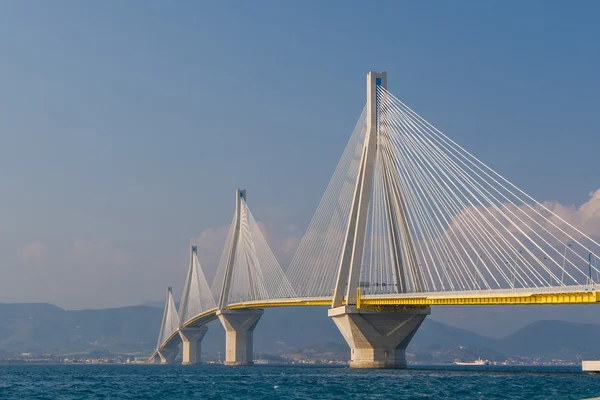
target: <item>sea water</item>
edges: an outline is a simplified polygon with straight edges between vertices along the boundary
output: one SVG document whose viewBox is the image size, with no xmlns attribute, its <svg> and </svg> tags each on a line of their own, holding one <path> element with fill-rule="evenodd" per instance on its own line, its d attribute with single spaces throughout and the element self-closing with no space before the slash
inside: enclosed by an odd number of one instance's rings
<svg viewBox="0 0 600 400">
<path fill-rule="evenodd" d="M 219 365 L 182 366 L 178 365 L 0 365 L 0 399 L 244 399 L 454 399 L 579 399 L 600 396 L 600 375 L 582 373 L 578 367 L 498 367 L 494 366 L 474 367 L 411 367 L 406 370 L 356 370 L 345 367 L 293 366 L 278 366 L 226 367 Z"/>
</svg>

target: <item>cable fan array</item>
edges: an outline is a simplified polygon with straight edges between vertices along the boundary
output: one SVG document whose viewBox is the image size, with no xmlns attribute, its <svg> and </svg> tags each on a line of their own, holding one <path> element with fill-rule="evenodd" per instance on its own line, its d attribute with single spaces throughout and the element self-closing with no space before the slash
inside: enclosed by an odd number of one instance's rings
<svg viewBox="0 0 600 400">
<path fill-rule="evenodd" d="M 196 247 L 192 247 L 192 252 L 190 265 L 179 307 L 180 325 L 181 325 L 202 313 L 212 309 L 216 308 L 216 303 L 210 289 L 210 287 L 202 270 L 196 251 Z"/>
<path fill-rule="evenodd" d="M 162 320 L 157 344 L 157 348 L 160 348 L 163 343 L 179 328 L 179 318 L 174 300 L 172 294 L 170 286 L 167 291 L 166 302 Z"/>
<path fill-rule="evenodd" d="M 597 283 L 599 271 L 595 261 L 600 253 L 600 245 L 591 238 L 518 188 L 450 139 L 422 118 L 383 87 L 378 87 L 377 96 L 379 107 L 378 154 L 387 159 L 383 164 L 392 169 L 399 193 L 397 201 L 401 204 L 396 211 L 406 216 L 407 236 L 402 243 L 404 253 L 414 253 L 424 291 L 445 291 L 545 287 Z M 385 196 L 388 189 L 377 181 L 384 168 L 380 167 L 375 181 L 373 198 Z M 382 256 L 375 246 L 382 246 L 379 235 L 372 235 L 371 251 Z M 365 263 L 362 268 L 371 273 L 372 265 L 382 268 L 386 261 L 374 263 Z M 376 278 L 393 284 L 388 276 L 380 276 Z"/>
<path fill-rule="evenodd" d="M 340 160 L 311 221 L 287 270 L 287 274 L 294 289 L 299 297 L 331 297 L 340 261 L 342 248 L 345 237 L 353 195 L 359 170 L 359 166 L 366 132 L 366 107 L 362 112 Z"/>
<path fill-rule="evenodd" d="M 296 297 L 295 293 L 286 276 L 267 243 L 258 224 L 250 211 L 245 200 L 241 198 L 239 222 L 239 234 L 235 249 L 229 293 L 226 304 L 241 302 Z M 229 260 L 229 254 L 235 233 L 236 224 L 234 219 L 229 231 L 226 243 L 213 284 L 213 293 L 219 292 L 220 297 L 221 286 Z"/>
<path fill-rule="evenodd" d="M 434 127 L 384 88 L 377 86 L 377 145 L 359 285 L 362 293 L 366 295 L 518 288 L 534 288 L 599 283 L 599 272 L 597 262 L 600 244 L 505 179 Z M 364 110 L 287 272 L 294 289 L 300 297 L 329 297 L 334 286 L 342 250 L 365 138 L 365 114 Z"/>
</svg>

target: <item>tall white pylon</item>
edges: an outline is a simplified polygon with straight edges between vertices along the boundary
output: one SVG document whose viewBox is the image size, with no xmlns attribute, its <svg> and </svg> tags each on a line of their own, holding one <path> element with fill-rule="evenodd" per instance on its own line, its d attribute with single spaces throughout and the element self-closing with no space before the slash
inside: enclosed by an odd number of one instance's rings
<svg viewBox="0 0 600 400">
<path fill-rule="evenodd" d="M 416 258 L 412 250 L 412 241 L 406 220 L 406 213 L 400 192 L 395 185 L 395 175 L 390 172 L 379 142 L 379 114 L 377 88 L 387 86 L 387 74 L 372 71 L 367 74 L 366 133 L 364 141 L 359 169 L 343 245 L 331 309 L 327 313 L 333 320 L 351 349 L 350 368 L 406 368 L 405 349 L 426 316 L 431 311 L 427 308 L 371 310 L 357 307 L 357 291 L 360 286 L 360 279 L 364 261 L 365 240 L 368 230 L 373 238 L 383 232 L 388 241 L 387 248 L 389 252 L 386 259 L 391 264 L 395 282 L 395 290 L 407 291 L 406 275 L 412 277 L 413 291 L 419 290 L 420 278 L 415 280 Z M 374 214 L 380 215 L 384 226 L 368 226 L 369 217 L 374 220 Z M 372 189 L 375 184 L 376 189 L 375 193 L 384 192 L 378 201 L 373 201 Z M 377 211 L 373 204 L 381 204 Z"/>
<path fill-rule="evenodd" d="M 223 310 L 233 303 L 297 297 L 281 267 L 272 252 L 258 224 L 254 218 L 246 202 L 246 190 L 236 190 L 236 210 L 213 285 L 221 284 L 218 309 Z"/>
<path fill-rule="evenodd" d="M 165 307 L 158 340 L 157 348 L 161 346 L 164 342 L 167 339 L 178 329 L 179 325 L 179 319 L 175 303 L 173 297 L 172 292 L 172 288 L 168 286 L 167 290 Z"/>
<path fill-rule="evenodd" d="M 178 352 L 176 344 L 169 346 L 165 346 L 165 341 L 171 337 L 179 328 L 179 319 L 175 303 L 172 294 L 172 288 L 168 287 L 167 289 L 165 306 L 157 343 L 157 353 L 160 357 L 161 363 L 171 363 L 175 358 Z"/>
<path fill-rule="evenodd" d="M 215 280 L 222 279 L 222 283 L 217 314 L 226 332 L 226 365 L 250 365 L 253 361 L 253 331 L 263 313 L 261 308 L 238 310 L 227 309 L 231 304 L 247 302 L 267 301 L 271 299 L 294 298 L 295 294 L 288 280 L 268 245 L 246 202 L 246 191 L 237 189 L 236 194 L 236 206 L 235 213 Z"/>
<path fill-rule="evenodd" d="M 227 255 L 223 277 L 223 282 L 217 315 L 226 333 L 226 349 L 225 366 L 253 365 L 253 331 L 263 313 L 263 309 L 233 310 L 226 310 L 231 298 L 231 291 L 233 286 L 234 291 L 249 292 L 242 287 L 246 287 L 252 295 L 256 290 L 256 282 L 257 262 L 256 257 L 249 257 L 248 252 L 254 249 L 247 222 L 246 191 L 238 189 L 236 193 L 236 206 L 234 218 L 226 244 L 229 248 L 225 247 L 224 251 Z M 246 279 L 235 284 L 236 275 L 244 275 Z M 221 275 L 217 273 L 217 279 Z"/>
<path fill-rule="evenodd" d="M 386 228 L 388 236 L 392 242 L 389 247 L 391 252 L 389 261 L 393 266 L 397 291 L 406 291 L 407 285 L 404 281 L 406 267 L 414 273 L 417 263 L 406 219 L 406 213 L 403 205 L 402 196 L 395 182 L 395 175 L 386 162 L 386 155 L 379 151 L 379 129 L 377 87 L 387 87 L 387 72 L 378 73 L 373 71 L 367 74 L 366 133 L 349 217 L 333 296 L 332 307 L 340 307 L 345 297 L 347 304 L 356 305 L 357 290 L 361 274 L 367 229 L 375 170 L 377 169 L 383 185 Z M 417 283 L 413 289 L 421 290 L 421 286 Z M 421 282 L 420 277 L 417 273 L 415 282 Z"/>
<path fill-rule="evenodd" d="M 180 325 L 183 326 L 186 322 L 204 312 L 216 308 L 216 303 L 213 296 L 199 261 L 197 253 L 197 246 L 191 246 L 190 255 L 190 263 L 187 276 L 180 303 L 179 308 Z"/>
<path fill-rule="evenodd" d="M 377 105 L 376 88 L 377 84 L 387 86 L 387 74 L 370 72 L 367 76 L 367 108 L 366 118 L 367 130 L 362 153 L 359 172 L 357 179 L 341 258 L 333 297 L 332 308 L 341 306 L 345 294 L 347 304 L 355 304 L 356 298 L 356 290 L 362 264 L 362 258 L 369 204 L 377 146 Z"/>
<path fill-rule="evenodd" d="M 242 203 L 245 199 L 246 191 L 239 188 L 236 192 L 236 202 L 234 218 L 232 226 L 230 228 L 231 243 L 229 248 L 225 248 L 223 252 L 227 252 L 227 256 L 218 307 L 219 310 L 224 310 L 227 306 L 230 291 L 237 248 L 238 246 L 241 221 L 241 213 Z M 219 278 L 219 274 L 217 274 L 217 279 Z"/>
</svg>

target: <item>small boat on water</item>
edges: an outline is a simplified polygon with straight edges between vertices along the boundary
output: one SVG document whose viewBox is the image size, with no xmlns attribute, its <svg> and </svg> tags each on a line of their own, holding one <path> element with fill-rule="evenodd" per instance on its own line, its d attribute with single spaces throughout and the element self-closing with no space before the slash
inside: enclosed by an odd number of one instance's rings
<svg viewBox="0 0 600 400">
<path fill-rule="evenodd" d="M 489 363 L 489 361 L 487 360 L 483 360 L 479 357 L 478 359 L 470 362 L 466 362 L 454 361 L 455 366 L 456 365 L 467 366 L 479 366 L 488 365 Z"/>
</svg>

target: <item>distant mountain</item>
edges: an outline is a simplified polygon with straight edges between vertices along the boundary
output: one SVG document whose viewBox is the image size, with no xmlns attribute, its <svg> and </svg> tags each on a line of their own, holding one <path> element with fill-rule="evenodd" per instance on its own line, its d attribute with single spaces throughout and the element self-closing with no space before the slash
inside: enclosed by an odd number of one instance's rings
<svg viewBox="0 0 600 400">
<path fill-rule="evenodd" d="M 555 320 L 577 323 L 600 323 L 599 307 L 587 305 L 553 305 L 549 307 L 545 305 L 507 305 L 502 307 L 488 306 L 445 306 L 433 307 L 431 315 L 426 320 L 434 320 L 450 326 L 465 329 L 479 334 L 486 337 L 501 339 L 536 321 Z"/>
<path fill-rule="evenodd" d="M 140 304 L 141 306 L 145 306 L 163 309 L 164 307 L 165 301 L 163 300 L 148 300 L 146 301 L 145 301 Z"/>
<path fill-rule="evenodd" d="M 498 351 L 494 339 L 487 338 L 466 330 L 452 327 L 433 320 L 426 319 L 416 333 L 407 350 L 407 357 L 408 361 L 415 361 L 437 363 L 451 363 L 457 359 L 466 361 L 475 359 L 479 357 L 493 361 L 502 361 L 506 360 L 506 355 Z"/>
<path fill-rule="evenodd" d="M 416 346 L 424 348 L 437 347 L 452 347 L 467 346 L 475 348 L 484 348 L 490 346 L 491 339 L 476 334 L 467 330 L 455 328 L 432 320 L 426 319 L 415 335 L 412 342 Z"/>
<path fill-rule="evenodd" d="M 148 300 L 146 301 L 145 301 L 140 304 L 141 306 L 145 306 L 163 309 L 165 304 L 165 301 L 163 300 Z M 179 308 L 179 302 L 175 302 L 176 307 Z"/>
<path fill-rule="evenodd" d="M 111 309 L 68 311 L 49 304 L 0 304 L 0 355 L 18 354 L 24 352 L 62 354 L 85 353 L 95 351 L 118 353 L 146 354 L 154 349 L 163 312 L 161 308 L 144 305 Z M 491 339 L 464 329 L 458 329 L 430 319 L 426 319 L 406 351 L 409 360 L 427 362 L 451 362 L 455 359 L 469 360 L 479 357 L 501 361 L 508 356 L 541 357 L 574 360 L 579 356 L 600 359 L 600 325 L 555 321 L 537 321 L 501 339 Z M 255 353 L 269 355 L 297 353 L 313 356 L 317 354 L 332 359 L 348 359 L 349 351 L 340 333 L 327 315 L 327 307 L 268 308 L 256 328 L 254 336 Z M 224 330 L 216 320 L 209 325 L 209 330 L 202 343 L 203 352 L 210 355 L 224 354 Z"/>
<path fill-rule="evenodd" d="M 573 359 L 578 356 L 595 359 L 600 359 L 600 325 L 567 322 L 561 321 L 537 321 L 520 329 L 514 333 L 496 342 L 496 348 L 508 354 L 515 355 L 542 356 L 547 358 L 564 359 Z"/>
<path fill-rule="evenodd" d="M 73 352 L 86 352 L 101 349 L 113 352 L 144 352 L 154 347 L 163 311 L 152 307 L 138 306 L 99 310 L 67 311 L 49 304 L 0 304 L 0 351 L 6 354 L 11 354 L 24 352 L 65 354 Z"/>
</svg>

